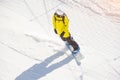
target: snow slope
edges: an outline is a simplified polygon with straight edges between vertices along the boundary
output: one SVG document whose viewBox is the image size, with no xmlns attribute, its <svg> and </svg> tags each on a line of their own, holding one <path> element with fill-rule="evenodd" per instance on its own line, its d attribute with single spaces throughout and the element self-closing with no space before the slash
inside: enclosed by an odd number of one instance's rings
<svg viewBox="0 0 120 80">
<path fill-rule="evenodd" d="M 1 0 L 0 3 L 0 72 L 0 80 L 119 80 L 120 78 L 120 38 L 119 33 L 120 35 L 120 30 L 119 17 L 120 13 L 118 10 L 120 9 L 119 5 L 119 1 L 115 0 L 110 0 L 106 1 L 100 0 L 97 1 L 93 0 L 55 0 L 53 3 L 52 0 L 47 1 L 43 0 L 15 0 L 9 1 L 11 0 Z M 52 15 L 57 8 L 64 10 L 68 16 L 70 21 L 70 31 L 75 40 L 77 41 L 81 48 L 81 52 L 86 58 L 81 61 L 83 63 L 79 66 L 77 66 L 69 50 L 65 47 L 64 42 L 62 42 L 60 38 L 55 34 L 52 28 L 51 19 Z M 109 16 L 108 13 L 113 14 Z"/>
</svg>

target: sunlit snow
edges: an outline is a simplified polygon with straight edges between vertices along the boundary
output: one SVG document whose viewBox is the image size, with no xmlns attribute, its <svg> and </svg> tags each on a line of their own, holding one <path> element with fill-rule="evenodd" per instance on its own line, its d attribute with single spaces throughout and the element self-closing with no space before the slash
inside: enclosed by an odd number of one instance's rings
<svg viewBox="0 0 120 80">
<path fill-rule="evenodd" d="M 0 0 L 0 80 L 120 80 L 120 0 Z M 80 66 L 77 65 L 70 51 L 66 47 L 63 41 L 59 37 L 59 36 L 55 34 L 52 27 L 52 23 L 51 19 L 54 12 L 58 8 L 63 10 L 67 14 L 70 21 L 69 28 L 72 35 L 79 45 L 80 45 L 81 51 L 85 58 L 81 62 Z"/>
</svg>

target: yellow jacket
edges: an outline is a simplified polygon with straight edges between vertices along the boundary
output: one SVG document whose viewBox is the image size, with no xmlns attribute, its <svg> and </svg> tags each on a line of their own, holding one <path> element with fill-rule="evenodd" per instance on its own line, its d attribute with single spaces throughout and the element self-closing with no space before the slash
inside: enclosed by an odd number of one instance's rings
<svg viewBox="0 0 120 80">
<path fill-rule="evenodd" d="M 63 37 L 66 38 L 68 38 L 70 35 L 70 33 L 68 29 L 69 25 L 69 21 L 67 17 L 68 16 L 64 16 L 64 18 L 58 17 L 55 15 L 53 15 L 52 19 L 53 27 L 57 32 L 58 35 L 62 35 L 60 34 L 63 33 L 64 31 L 64 33 Z M 63 20 L 64 20 L 64 21 L 63 22 Z"/>
</svg>

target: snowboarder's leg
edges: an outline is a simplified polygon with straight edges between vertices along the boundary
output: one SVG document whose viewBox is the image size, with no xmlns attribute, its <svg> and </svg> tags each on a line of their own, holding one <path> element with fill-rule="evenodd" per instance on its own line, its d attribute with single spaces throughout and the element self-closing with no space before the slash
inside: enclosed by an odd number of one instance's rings
<svg viewBox="0 0 120 80">
<path fill-rule="evenodd" d="M 70 37 L 66 39 L 68 43 L 72 46 L 74 50 L 72 51 L 80 50 L 80 48 L 76 41 L 71 37 Z"/>
<path fill-rule="evenodd" d="M 74 55 L 75 60 L 79 66 L 81 62 L 81 59 L 85 58 L 84 57 L 80 52 L 80 48 L 76 41 L 73 41 L 75 40 L 71 37 L 65 38 L 61 37 L 61 38 L 65 43 L 68 48 L 72 53 L 73 57 Z"/>
<path fill-rule="evenodd" d="M 73 49 L 71 49 L 75 54 L 77 50 L 78 52 L 80 49 L 79 45 L 77 43 L 71 36 L 67 38 L 64 38 L 62 35 L 61 38 L 65 43 L 67 46 L 71 45 Z"/>
</svg>

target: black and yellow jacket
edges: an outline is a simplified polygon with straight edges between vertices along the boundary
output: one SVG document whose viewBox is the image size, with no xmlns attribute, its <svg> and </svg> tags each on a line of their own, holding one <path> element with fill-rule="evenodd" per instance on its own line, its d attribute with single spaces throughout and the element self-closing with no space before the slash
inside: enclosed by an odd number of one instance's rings
<svg viewBox="0 0 120 80">
<path fill-rule="evenodd" d="M 68 29 L 69 25 L 69 21 L 67 17 L 68 16 L 61 17 L 57 17 L 57 15 L 53 15 L 52 20 L 54 30 L 56 30 L 57 34 L 61 36 L 61 34 L 62 34 L 64 38 L 68 38 L 70 35 L 70 33 Z"/>
</svg>

